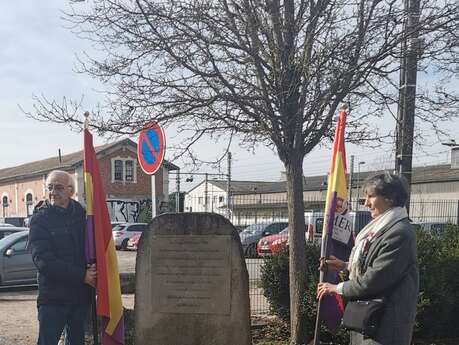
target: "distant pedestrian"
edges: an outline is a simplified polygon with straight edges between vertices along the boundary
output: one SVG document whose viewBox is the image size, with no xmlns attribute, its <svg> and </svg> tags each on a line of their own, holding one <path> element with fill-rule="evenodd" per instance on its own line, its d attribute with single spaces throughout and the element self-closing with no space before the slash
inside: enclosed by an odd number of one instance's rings
<svg viewBox="0 0 459 345">
<path fill-rule="evenodd" d="M 324 262 L 330 269 L 349 271 L 349 280 L 338 284 L 322 283 L 318 284 L 317 295 L 320 300 L 324 294 L 338 293 L 348 300 L 369 300 L 375 298 L 383 299 L 385 307 L 382 317 L 379 322 L 376 334 L 371 338 L 356 332 L 351 332 L 351 345 L 410 345 L 416 312 L 416 307 L 419 288 L 419 277 L 417 259 L 416 238 L 414 230 L 410 223 L 405 206 L 408 197 L 405 180 L 395 175 L 384 173 L 370 178 L 365 182 L 364 189 L 366 196 L 365 204 L 369 209 L 373 220 L 363 229 L 358 234 L 348 264 L 331 256 Z"/>
<path fill-rule="evenodd" d="M 39 203 L 36 207 L 30 222 L 30 238 L 29 245 L 34 263 L 38 269 L 38 296 L 37 300 L 39 328 L 38 345 L 57 345 L 64 328 L 66 329 L 66 344 L 73 345 L 84 345 L 84 327 L 90 304 L 90 289 L 96 285 L 96 270 L 94 265 L 87 268 L 85 254 L 85 212 L 82 206 L 72 198 L 75 191 L 75 179 L 65 171 L 54 170 L 47 176 L 46 185 L 49 199 Z"/>
</svg>

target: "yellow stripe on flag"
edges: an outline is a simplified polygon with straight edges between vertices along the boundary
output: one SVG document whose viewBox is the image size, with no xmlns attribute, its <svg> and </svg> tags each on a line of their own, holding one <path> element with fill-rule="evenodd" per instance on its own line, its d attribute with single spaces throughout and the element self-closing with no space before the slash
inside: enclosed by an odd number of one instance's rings
<svg viewBox="0 0 459 345">
<path fill-rule="evenodd" d="M 89 215 L 94 215 L 93 210 L 93 183 L 91 174 L 85 171 L 84 176 L 85 193 L 86 207 L 86 214 Z"/>
<path fill-rule="evenodd" d="M 121 302 L 120 304 L 121 297 L 121 293 L 119 275 L 112 274 L 108 276 L 108 289 L 109 295 L 110 315 L 110 319 L 106 327 L 106 332 L 111 335 L 112 335 L 121 318 L 123 314 L 123 307 Z M 112 238 L 109 243 L 106 250 L 107 266 L 108 272 L 118 272 L 117 258 L 114 243 Z"/>
</svg>

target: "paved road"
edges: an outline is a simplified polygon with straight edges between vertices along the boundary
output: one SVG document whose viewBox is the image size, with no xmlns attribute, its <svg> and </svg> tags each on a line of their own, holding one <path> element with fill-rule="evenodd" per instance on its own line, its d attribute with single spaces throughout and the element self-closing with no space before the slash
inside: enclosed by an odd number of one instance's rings
<svg viewBox="0 0 459 345">
<path fill-rule="evenodd" d="M 124 273 L 135 272 L 135 268 L 136 256 L 137 252 L 133 251 L 117 251 L 119 267 L 120 272 Z M 246 259 L 246 263 L 249 276 L 249 280 L 260 280 L 260 270 L 263 260 L 261 259 Z"/>
</svg>

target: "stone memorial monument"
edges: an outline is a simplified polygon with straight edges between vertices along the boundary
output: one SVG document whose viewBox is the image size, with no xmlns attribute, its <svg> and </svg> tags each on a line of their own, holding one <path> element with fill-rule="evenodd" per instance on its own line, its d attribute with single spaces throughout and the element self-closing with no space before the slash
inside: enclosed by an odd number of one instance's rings
<svg viewBox="0 0 459 345">
<path fill-rule="evenodd" d="M 135 324 L 135 345 L 251 345 L 248 275 L 242 250 L 237 231 L 227 219 L 219 215 L 210 213 L 178 213 L 161 215 L 155 218 L 141 238 L 138 249 L 136 267 Z"/>
</svg>

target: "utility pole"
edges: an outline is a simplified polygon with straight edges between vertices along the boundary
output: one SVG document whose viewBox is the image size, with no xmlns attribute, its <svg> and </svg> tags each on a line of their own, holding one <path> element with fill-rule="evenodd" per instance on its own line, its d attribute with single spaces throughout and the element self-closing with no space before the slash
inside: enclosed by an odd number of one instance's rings
<svg viewBox="0 0 459 345">
<path fill-rule="evenodd" d="M 208 173 L 205 173 L 205 183 L 204 200 L 204 206 L 205 212 L 208 212 Z"/>
<path fill-rule="evenodd" d="M 396 137 L 396 153 L 395 168 L 399 175 L 405 177 L 407 181 L 408 192 L 407 209 L 409 213 L 409 205 L 411 188 L 412 170 L 413 139 L 414 133 L 415 104 L 417 76 L 417 65 L 420 52 L 418 27 L 420 14 L 420 0 L 404 0 L 405 11 L 406 17 L 404 25 L 404 32 L 405 38 L 402 43 L 402 52 L 400 74 L 400 84 L 398 113 Z"/>
<path fill-rule="evenodd" d="M 177 170 L 176 187 L 176 212 L 179 213 L 180 211 L 180 169 Z"/>
<path fill-rule="evenodd" d="M 349 210 L 352 210 L 352 195 L 353 181 L 354 163 L 354 155 L 351 155 L 350 165 L 349 182 L 349 188 L 348 186 L 349 194 L 349 199 L 348 206 Z"/>
<path fill-rule="evenodd" d="M 358 164 L 357 182 L 357 199 L 356 206 L 355 210 L 358 211 L 360 207 L 359 208 L 360 196 L 360 191 L 362 183 L 361 181 L 360 172 L 360 167 L 365 164 L 367 163 L 363 161 L 359 161 Z"/>
<path fill-rule="evenodd" d="M 232 215 L 231 208 L 231 161 L 232 157 L 231 152 L 228 152 L 227 159 L 227 217 L 231 222 L 231 213 Z"/>
</svg>

